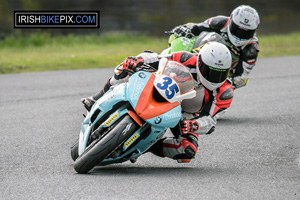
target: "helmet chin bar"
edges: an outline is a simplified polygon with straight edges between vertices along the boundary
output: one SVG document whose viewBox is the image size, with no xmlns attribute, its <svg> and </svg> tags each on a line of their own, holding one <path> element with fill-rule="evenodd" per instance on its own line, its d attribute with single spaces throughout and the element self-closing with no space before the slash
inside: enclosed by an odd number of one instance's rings
<svg viewBox="0 0 300 200">
<path fill-rule="evenodd" d="M 238 38 L 237 38 L 231 34 L 231 33 L 229 30 L 227 31 L 229 40 L 234 46 L 240 47 L 245 45 L 250 42 L 251 38 L 247 40 L 242 40 Z"/>
<path fill-rule="evenodd" d="M 222 85 L 226 80 L 222 81 L 224 82 L 218 83 L 212 83 L 208 81 L 200 74 L 200 81 L 204 87 L 211 91 L 216 89 Z"/>
</svg>

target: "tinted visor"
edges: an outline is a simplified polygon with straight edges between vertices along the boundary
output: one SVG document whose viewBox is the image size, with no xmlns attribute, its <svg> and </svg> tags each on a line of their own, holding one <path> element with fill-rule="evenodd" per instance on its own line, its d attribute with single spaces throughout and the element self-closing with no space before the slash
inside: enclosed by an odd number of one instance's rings
<svg viewBox="0 0 300 200">
<path fill-rule="evenodd" d="M 209 66 L 205 64 L 202 60 L 203 59 L 199 59 L 199 68 L 200 72 L 204 78 L 208 81 L 212 83 L 220 83 L 224 81 L 225 81 L 228 76 L 228 75 L 230 68 L 226 69 L 220 69 Z"/>
<path fill-rule="evenodd" d="M 237 25 L 232 21 L 231 21 L 229 29 L 231 34 L 240 39 L 247 39 L 245 40 L 252 38 L 254 35 L 256 30 L 249 30 L 244 28 Z"/>
</svg>

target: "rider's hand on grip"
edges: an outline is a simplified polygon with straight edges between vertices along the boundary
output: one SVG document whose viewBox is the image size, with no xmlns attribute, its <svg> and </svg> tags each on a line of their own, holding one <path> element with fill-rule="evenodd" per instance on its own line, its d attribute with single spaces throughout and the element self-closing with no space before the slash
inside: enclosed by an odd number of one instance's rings
<svg viewBox="0 0 300 200">
<path fill-rule="evenodd" d="M 140 57 L 127 57 L 120 65 L 115 68 L 115 74 L 114 76 L 116 79 L 117 80 L 125 78 L 127 75 L 131 75 L 132 74 L 136 71 L 137 67 L 139 67 L 144 64 L 144 60 L 143 58 L 139 56 Z"/>
<path fill-rule="evenodd" d="M 122 64 L 123 65 L 123 69 L 125 69 L 133 73 L 135 72 L 137 67 L 139 67 L 144 64 L 144 59 L 140 56 L 138 57 L 127 57 Z"/>
<path fill-rule="evenodd" d="M 196 120 L 184 120 L 180 122 L 181 124 L 181 133 L 184 134 L 189 134 L 193 133 L 197 130 L 199 129 L 199 125 Z"/>
<path fill-rule="evenodd" d="M 179 26 L 175 27 L 172 31 L 173 31 L 176 38 L 185 36 L 186 37 L 191 38 L 195 35 L 192 34 L 190 29 L 185 26 Z"/>
</svg>

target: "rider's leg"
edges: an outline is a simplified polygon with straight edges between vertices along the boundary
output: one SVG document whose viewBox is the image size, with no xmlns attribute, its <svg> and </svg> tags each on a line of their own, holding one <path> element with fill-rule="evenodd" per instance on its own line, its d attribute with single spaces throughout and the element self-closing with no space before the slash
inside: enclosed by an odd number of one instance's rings
<svg viewBox="0 0 300 200">
<path fill-rule="evenodd" d="M 110 78 L 106 83 L 101 91 L 97 93 L 92 96 L 84 98 L 81 99 L 82 103 L 83 103 L 85 108 L 86 108 L 89 112 L 95 102 L 96 101 L 101 97 L 103 96 L 103 94 L 107 92 L 111 86 L 110 82 Z"/>
<path fill-rule="evenodd" d="M 198 134 L 190 133 L 192 134 L 187 134 L 179 136 L 178 138 L 174 137 L 167 137 L 160 140 L 151 147 L 149 151 L 158 156 L 162 157 L 166 157 L 177 160 L 179 162 L 190 162 L 192 158 L 194 158 L 197 152 L 198 148 L 198 139 L 199 135 Z"/>
<path fill-rule="evenodd" d="M 222 116 L 227 111 L 231 104 L 234 96 L 234 90 L 231 84 L 227 81 L 225 81 L 223 85 L 218 88 L 218 92 L 216 98 L 216 107 L 214 115 L 213 113 L 213 118 L 216 120 Z"/>
</svg>

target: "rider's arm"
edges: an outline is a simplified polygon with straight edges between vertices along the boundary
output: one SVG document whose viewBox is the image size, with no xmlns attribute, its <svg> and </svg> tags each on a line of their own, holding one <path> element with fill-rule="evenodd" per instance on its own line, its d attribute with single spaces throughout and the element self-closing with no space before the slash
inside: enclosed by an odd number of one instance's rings
<svg viewBox="0 0 300 200">
<path fill-rule="evenodd" d="M 157 69 L 158 69 L 159 60 L 159 56 L 158 54 L 151 51 L 144 51 L 144 52 L 138 55 L 139 56 L 143 58 L 144 59 L 144 63 L 145 63 Z"/>
<path fill-rule="evenodd" d="M 215 128 L 217 121 L 210 115 L 205 115 L 195 119 L 197 121 L 199 129 L 194 132 L 195 133 L 201 135 L 205 134 L 209 134 L 213 132 Z"/>
<path fill-rule="evenodd" d="M 158 54 L 151 51 L 144 51 L 144 52 L 136 56 L 136 58 L 141 58 L 143 61 L 143 63 L 147 64 L 157 69 L 158 68 L 159 58 Z M 110 84 L 113 85 L 125 82 L 127 82 L 130 76 L 127 71 L 121 71 L 119 70 L 119 66 L 117 66 L 114 71 L 114 75 L 113 76 L 109 81 Z"/>
<path fill-rule="evenodd" d="M 208 19 L 203 22 L 199 23 L 194 23 L 186 24 L 187 26 L 191 31 L 194 35 L 198 35 L 202 32 L 204 31 L 211 32 L 215 32 L 220 33 L 220 30 L 224 28 L 229 22 L 229 17 L 223 16 L 219 15 L 221 16 L 212 17 Z"/>
<path fill-rule="evenodd" d="M 254 67 L 255 66 L 258 55 L 259 50 L 258 49 L 258 43 L 257 41 L 253 41 L 244 48 L 242 50 L 242 54 L 241 54 L 239 62 L 235 68 L 234 74 L 232 76 L 231 80 L 234 87 L 237 88 L 245 86 L 247 83 L 248 77 L 251 71 Z"/>
<path fill-rule="evenodd" d="M 216 97 L 213 96 L 213 92 L 211 90 L 209 97 L 209 100 L 199 112 L 192 114 L 184 112 L 182 113 L 183 119 L 181 122 L 182 133 L 188 132 L 192 132 L 200 135 L 209 134 L 213 132 L 215 128 L 217 122 L 215 118 L 213 117 L 214 115 L 215 110 L 219 110 L 214 108 L 216 108 Z M 193 130 L 185 130 L 185 129 L 189 123 L 193 128 Z"/>
<path fill-rule="evenodd" d="M 219 110 L 215 103 L 217 102 L 216 95 L 217 93 L 215 89 L 214 91 L 208 91 L 209 97 L 208 103 L 207 101 L 204 106 L 199 113 L 195 113 L 196 116 L 198 116 L 194 119 L 197 121 L 198 125 L 198 130 L 195 131 L 195 133 L 200 134 L 209 134 L 213 132 L 215 128 L 217 122 L 215 118 L 214 120 L 214 115 L 216 115 L 217 114 Z"/>
<path fill-rule="evenodd" d="M 230 84 L 229 82 L 225 82 L 224 84 L 217 89 L 212 91 L 207 90 L 207 95 L 208 99 L 205 103 L 203 107 L 200 111 L 189 116 L 185 113 L 182 116 L 191 121 L 192 121 L 192 124 L 196 124 L 195 127 L 194 133 L 201 134 L 209 134 L 213 132 L 217 122 L 218 118 L 219 118 L 227 111 L 231 104 L 233 99 L 234 92 L 233 88 Z"/>
</svg>

